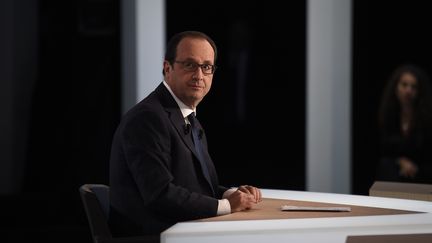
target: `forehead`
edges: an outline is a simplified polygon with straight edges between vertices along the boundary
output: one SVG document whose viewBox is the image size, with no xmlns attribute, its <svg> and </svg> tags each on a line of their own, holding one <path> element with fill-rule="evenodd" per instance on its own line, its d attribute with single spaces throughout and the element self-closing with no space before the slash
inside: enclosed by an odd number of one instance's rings
<svg viewBox="0 0 432 243">
<path fill-rule="evenodd" d="M 205 39 L 199 38 L 186 37 L 180 41 L 177 47 L 177 58 L 182 60 L 187 58 L 196 60 L 202 62 L 202 61 L 206 61 L 213 62 L 214 58 L 214 51 L 212 47 L 209 42 Z"/>
<path fill-rule="evenodd" d="M 399 81 L 401 82 L 408 83 L 415 83 L 417 82 L 416 78 L 413 74 L 409 72 L 406 72 L 402 74 Z"/>
</svg>

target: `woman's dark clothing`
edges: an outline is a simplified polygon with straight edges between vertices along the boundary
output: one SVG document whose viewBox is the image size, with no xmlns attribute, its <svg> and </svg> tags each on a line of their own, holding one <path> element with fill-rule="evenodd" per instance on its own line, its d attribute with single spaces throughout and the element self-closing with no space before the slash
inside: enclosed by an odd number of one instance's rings
<svg viewBox="0 0 432 243">
<path fill-rule="evenodd" d="M 400 122 L 395 122 L 392 126 L 382 130 L 384 130 L 381 135 L 381 156 L 377 170 L 376 180 L 421 183 L 432 183 L 432 139 L 430 126 L 419 124 L 413 128 L 411 132 L 406 136 L 402 134 Z M 417 165 L 418 169 L 417 175 L 413 178 L 404 177 L 399 175 L 399 171 L 398 158 L 405 157 L 409 159 Z M 394 119 L 399 121 L 401 119 Z"/>
</svg>

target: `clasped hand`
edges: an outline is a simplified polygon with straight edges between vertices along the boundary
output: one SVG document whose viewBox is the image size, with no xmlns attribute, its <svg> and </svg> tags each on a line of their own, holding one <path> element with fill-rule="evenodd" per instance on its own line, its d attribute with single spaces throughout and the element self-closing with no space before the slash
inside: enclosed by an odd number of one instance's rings
<svg viewBox="0 0 432 243">
<path fill-rule="evenodd" d="M 251 209 L 253 205 L 254 205 L 262 201 L 261 190 L 253 186 L 247 185 L 241 185 L 243 186 L 239 186 L 237 190 L 227 197 L 230 203 L 231 207 L 231 212 L 236 212 Z"/>
<path fill-rule="evenodd" d="M 400 159 L 399 157 L 398 163 L 400 167 L 400 169 L 399 174 L 404 177 L 411 178 L 415 178 L 416 174 L 417 176 L 418 169 L 417 165 L 410 159 L 405 157 L 401 157 Z"/>
</svg>

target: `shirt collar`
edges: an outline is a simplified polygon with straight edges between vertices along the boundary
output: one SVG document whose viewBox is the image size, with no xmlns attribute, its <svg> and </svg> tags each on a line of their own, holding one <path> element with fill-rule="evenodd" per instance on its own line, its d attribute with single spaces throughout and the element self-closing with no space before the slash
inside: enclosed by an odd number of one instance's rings
<svg viewBox="0 0 432 243">
<path fill-rule="evenodd" d="M 196 109 L 192 109 L 183 103 L 173 92 L 166 81 L 164 79 L 163 83 L 170 93 L 175 100 L 178 105 L 183 116 L 183 118 L 185 118 L 193 112 L 196 114 Z"/>
</svg>

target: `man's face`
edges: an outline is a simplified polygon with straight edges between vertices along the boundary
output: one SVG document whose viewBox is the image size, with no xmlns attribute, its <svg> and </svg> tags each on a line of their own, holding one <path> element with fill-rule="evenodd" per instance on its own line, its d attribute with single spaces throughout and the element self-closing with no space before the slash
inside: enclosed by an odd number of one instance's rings
<svg viewBox="0 0 432 243">
<path fill-rule="evenodd" d="M 177 53 L 175 62 L 171 65 L 168 61 L 164 61 L 165 80 L 169 85 L 175 95 L 184 103 L 194 109 L 209 91 L 211 87 L 213 76 L 213 74 L 204 74 L 202 68 L 196 66 L 196 63 L 200 65 L 205 64 L 214 65 L 214 52 L 212 47 L 205 39 L 188 37 L 183 39 L 182 39 L 177 47 Z M 191 66 L 196 68 L 191 68 Z"/>
</svg>

